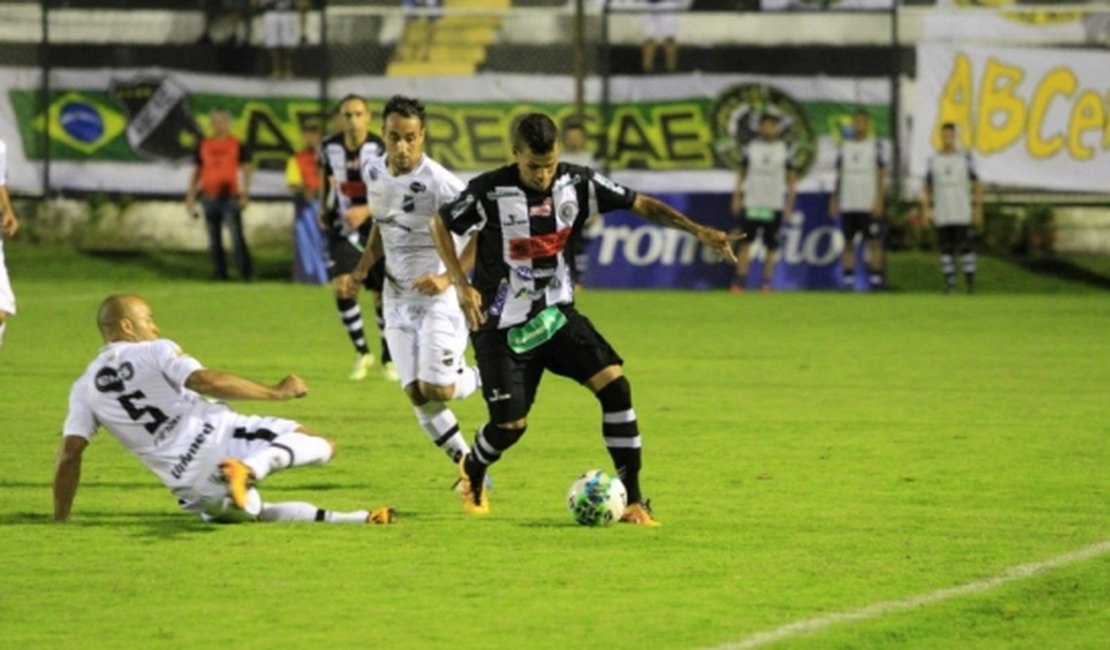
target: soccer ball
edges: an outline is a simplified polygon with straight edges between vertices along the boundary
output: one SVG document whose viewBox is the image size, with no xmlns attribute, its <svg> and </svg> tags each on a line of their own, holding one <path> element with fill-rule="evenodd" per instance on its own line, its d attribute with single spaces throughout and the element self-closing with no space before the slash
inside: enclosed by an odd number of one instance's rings
<svg viewBox="0 0 1110 650">
<path fill-rule="evenodd" d="M 603 471 L 595 469 L 581 474 L 571 485 L 567 496 L 569 512 L 578 524 L 588 526 L 606 526 L 620 519 L 627 504 L 627 491 L 622 481 L 616 477 L 611 477 Z"/>
</svg>

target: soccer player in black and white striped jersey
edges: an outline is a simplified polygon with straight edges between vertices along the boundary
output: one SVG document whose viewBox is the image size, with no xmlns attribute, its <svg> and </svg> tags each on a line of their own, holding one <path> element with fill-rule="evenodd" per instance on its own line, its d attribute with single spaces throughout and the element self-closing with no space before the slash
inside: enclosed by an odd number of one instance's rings
<svg viewBox="0 0 1110 650">
<path fill-rule="evenodd" d="M 327 237 L 327 265 L 340 317 L 357 353 L 349 379 L 362 381 L 375 361 L 366 339 L 362 315 L 357 293 L 347 290 L 346 276 L 355 268 L 366 245 L 372 225 L 366 205 L 366 188 L 361 176 L 361 165 L 384 152 L 381 139 L 369 133 L 370 111 L 365 99 L 350 94 L 340 102 L 339 111 L 342 131 L 325 139 L 320 148 L 319 163 L 321 168 L 320 225 Z M 384 326 L 381 299 L 384 274 L 383 262 L 371 271 L 362 286 L 375 294 L 377 329 L 381 343 L 381 359 L 387 379 L 396 380 L 389 349 L 382 333 Z"/>
<path fill-rule="evenodd" d="M 442 207 L 431 231 L 470 327 L 490 419 L 478 432 L 470 452 L 460 462 L 464 510 L 469 514 L 488 514 L 488 495 L 483 483 L 487 468 L 521 438 L 544 370 L 576 380 L 595 394 L 602 408 L 602 432 L 605 444 L 628 493 L 629 504 L 621 521 L 657 527 L 640 489 L 641 441 L 629 383 L 623 374 L 621 357 L 584 316 L 574 308 L 569 243 L 591 215 L 619 209 L 629 210 L 655 224 L 686 231 L 723 258 L 735 262 L 729 234 L 698 224 L 660 201 L 620 185 L 586 167 L 559 162 L 558 129 L 547 115 L 535 113 L 524 116 L 513 131 L 513 147 L 516 163 L 476 176 L 456 199 Z M 477 237 L 475 273 L 473 286 L 461 266 L 452 235 Z"/>
</svg>

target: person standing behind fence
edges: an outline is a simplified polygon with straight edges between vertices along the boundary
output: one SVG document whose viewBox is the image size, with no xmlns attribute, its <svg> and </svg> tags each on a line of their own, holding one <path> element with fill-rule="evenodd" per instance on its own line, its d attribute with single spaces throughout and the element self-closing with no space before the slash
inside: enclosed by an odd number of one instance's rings
<svg viewBox="0 0 1110 650">
<path fill-rule="evenodd" d="M 320 207 L 320 197 L 321 183 L 317 159 L 322 134 L 318 125 L 309 123 L 302 128 L 302 148 L 288 159 L 286 169 L 286 183 L 292 193 L 294 202 L 294 280 L 301 282 L 323 284 L 327 282 L 327 269 L 323 254 L 323 238 L 317 223 Z"/>
<path fill-rule="evenodd" d="M 793 213 L 796 197 L 797 176 L 794 166 L 792 148 L 780 138 L 780 120 L 776 114 L 765 112 L 759 116 L 758 137 L 752 140 L 745 148 L 732 199 L 731 212 L 739 218 L 745 237 L 739 241 L 734 279 L 729 291 L 736 294 L 745 292 L 750 262 L 750 245 L 760 235 L 766 250 L 762 272 L 761 292 L 769 293 L 779 246 L 779 232 L 784 214 L 789 215 Z"/>
<path fill-rule="evenodd" d="M 654 71 L 656 55 L 659 43 L 663 45 L 665 72 L 673 72 L 677 71 L 678 53 L 677 37 L 679 29 L 679 14 L 681 10 L 681 0 L 647 0 L 642 15 L 643 38 L 642 49 L 642 70 L 649 73 Z"/>
<path fill-rule="evenodd" d="M 928 162 L 925 190 L 920 201 L 925 222 L 935 224 L 946 293 L 953 293 L 956 288 L 955 254 L 959 252 L 968 294 L 975 291 L 976 258 L 973 247 L 974 229 L 983 226 L 983 191 L 970 154 L 959 150 L 956 144 L 957 133 L 955 123 L 944 123 L 941 128 L 941 148 Z"/>
<path fill-rule="evenodd" d="M 565 123 L 562 132 L 563 138 L 560 160 L 567 163 L 592 168 L 599 167 L 598 157 L 588 149 L 588 140 L 583 121 L 577 118 L 572 118 Z M 573 252 L 571 274 L 575 289 L 579 291 L 582 287 L 582 281 L 588 269 L 588 253 L 587 248 L 592 241 L 601 235 L 604 229 L 603 217 L 599 214 L 591 214 L 587 219 L 585 225 L 570 243 Z"/>
<path fill-rule="evenodd" d="M 212 134 L 202 139 L 197 148 L 195 168 L 186 191 L 185 204 L 189 213 L 195 215 L 198 190 L 205 217 L 214 279 L 221 280 L 229 279 L 222 241 L 222 230 L 225 225 L 229 231 L 240 280 L 249 282 L 253 277 L 252 261 L 243 231 L 242 211 L 248 205 L 252 174 L 250 149 L 231 134 L 231 117 L 227 109 L 217 108 L 211 111 L 210 116 Z"/>
<path fill-rule="evenodd" d="M 885 162 L 881 144 L 870 135 L 870 115 L 861 107 L 853 114 L 853 131 L 851 139 L 845 139 L 839 148 L 837 160 L 837 182 L 829 203 L 830 219 L 839 216 L 845 241 L 843 256 L 843 289 L 851 291 L 855 286 L 855 236 L 861 233 L 866 243 L 867 263 L 870 271 L 869 284 L 872 291 L 881 289 L 883 282 L 883 203 L 885 191 Z"/>
<path fill-rule="evenodd" d="M 252 0 L 252 4 L 262 12 L 263 35 L 263 45 L 270 52 L 271 66 L 271 78 L 289 78 L 293 77 L 292 62 L 292 52 L 301 42 L 303 21 L 298 14 L 307 11 L 307 2 L 303 0 Z"/>
<path fill-rule="evenodd" d="M 16 313 L 15 298 L 9 279 L 5 263 L 3 246 L 6 239 L 15 235 L 19 227 L 18 220 L 12 207 L 6 185 L 7 147 L 3 140 L 0 140 L 0 345 L 2 347 L 7 317 Z"/>
</svg>

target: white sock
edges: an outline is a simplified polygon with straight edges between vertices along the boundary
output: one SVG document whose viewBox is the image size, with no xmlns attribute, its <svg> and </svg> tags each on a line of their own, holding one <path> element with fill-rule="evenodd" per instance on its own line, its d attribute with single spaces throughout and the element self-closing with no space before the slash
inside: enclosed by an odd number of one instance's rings
<svg viewBox="0 0 1110 650">
<path fill-rule="evenodd" d="M 414 407 L 414 412 L 420 425 L 435 445 L 446 453 L 449 458 L 456 462 L 464 454 L 469 453 L 469 447 L 461 433 L 457 419 L 453 412 L 442 402 L 430 401 L 422 405 Z"/>
<path fill-rule="evenodd" d="M 370 513 L 366 511 L 343 512 L 327 511 L 305 502 L 285 502 L 272 504 L 264 504 L 258 520 L 264 522 L 299 521 L 336 523 L 366 523 Z"/>
<path fill-rule="evenodd" d="M 255 480 L 261 480 L 272 472 L 292 466 L 302 466 L 327 462 L 332 457 L 332 448 L 325 438 L 294 432 L 280 435 L 266 448 L 242 461 L 253 472 Z"/>
<path fill-rule="evenodd" d="M 480 373 L 477 366 L 471 367 L 463 367 L 457 375 L 455 383 L 455 390 L 452 399 L 456 400 L 460 400 L 464 399 L 475 392 L 481 385 Z"/>
</svg>

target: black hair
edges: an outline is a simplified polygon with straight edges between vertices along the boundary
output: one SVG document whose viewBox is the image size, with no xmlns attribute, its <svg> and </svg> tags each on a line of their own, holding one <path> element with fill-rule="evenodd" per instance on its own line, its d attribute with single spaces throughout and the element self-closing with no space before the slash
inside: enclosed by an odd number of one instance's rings
<svg viewBox="0 0 1110 650">
<path fill-rule="evenodd" d="M 522 117 L 514 128 L 512 140 L 514 149 L 521 151 L 526 149 L 537 155 L 544 155 L 550 153 L 555 147 L 558 137 L 558 129 L 550 117 L 542 113 L 531 113 Z"/>
<path fill-rule="evenodd" d="M 863 116 L 869 118 L 872 116 L 868 110 L 861 106 L 856 108 L 854 112 L 854 116 Z"/>
<path fill-rule="evenodd" d="M 941 125 L 941 130 L 951 130 L 955 131 L 957 127 L 954 122 L 946 122 Z"/>
<path fill-rule="evenodd" d="M 585 131 L 585 121 L 579 117 L 571 117 L 564 121 L 562 129 L 564 133 L 571 130 L 580 130 Z"/>
<path fill-rule="evenodd" d="M 366 109 L 369 110 L 369 105 L 365 98 L 359 95 L 351 93 L 345 96 L 339 101 L 335 108 L 335 113 L 337 114 L 341 112 L 341 106 L 349 101 L 360 101 Z"/>
<path fill-rule="evenodd" d="M 309 122 L 304 124 L 301 128 L 302 133 L 306 133 L 313 132 L 317 133 L 321 132 L 321 128 L 319 124 L 315 122 Z"/>
<path fill-rule="evenodd" d="M 382 111 L 381 117 L 383 122 L 392 112 L 406 118 L 418 118 L 423 125 L 425 118 L 425 105 L 420 100 L 401 95 L 393 95 L 387 102 Z"/>
<path fill-rule="evenodd" d="M 760 114 L 759 120 L 760 122 L 767 121 L 780 122 L 780 116 L 776 113 L 768 111 L 765 111 Z"/>
</svg>

